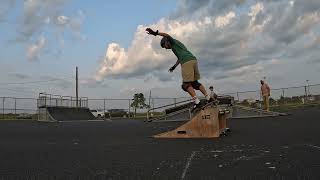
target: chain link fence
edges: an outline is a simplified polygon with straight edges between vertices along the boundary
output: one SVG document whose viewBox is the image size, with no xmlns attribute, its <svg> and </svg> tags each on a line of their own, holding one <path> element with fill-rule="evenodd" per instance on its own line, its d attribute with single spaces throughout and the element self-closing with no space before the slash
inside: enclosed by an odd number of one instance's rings
<svg viewBox="0 0 320 180">
<path fill-rule="evenodd" d="M 281 88 L 275 89 L 271 89 L 270 100 L 270 107 L 275 110 L 291 106 L 297 106 L 313 104 L 320 104 L 320 83 L 315 85 L 301 86 L 295 87 Z M 255 91 L 249 91 L 230 93 L 226 93 L 226 95 L 234 96 L 235 102 L 242 105 L 249 106 L 255 108 L 262 108 L 262 99 L 260 89 Z"/>
<path fill-rule="evenodd" d="M 44 99 L 41 95 L 38 99 L 34 98 L 0 97 L 0 119 L 37 119 L 38 111 L 38 107 L 44 104 L 47 106 L 57 106 L 76 107 L 77 100 L 69 96 L 64 96 L 46 95 Z M 320 84 L 316 84 L 316 85 L 271 89 L 270 104 L 271 110 L 277 110 L 280 108 L 291 106 L 298 106 L 312 104 L 320 104 Z M 78 106 L 85 107 L 92 109 L 103 111 L 107 118 L 146 118 L 149 108 L 141 109 L 136 109 L 131 106 L 133 99 L 89 99 L 85 98 L 83 99 L 78 99 Z M 262 108 L 262 100 L 260 90 L 248 91 L 229 93 L 225 93 L 222 95 L 228 95 L 234 97 L 236 103 L 255 108 Z M 154 98 L 146 98 L 145 102 L 151 109 L 155 109 L 157 107 L 165 106 L 170 104 L 173 107 L 183 101 L 190 100 L 190 97 L 166 98 Z M 163 115 L 165 108 L 160 108 L 155 110 L 150 111 L 154 116 Z"/>
<path fill-rule="evenodd" d="M 0 97 L 0 119 L 4 120 L 21 119 L 31 119 L 36 120 L 37 118 L 37 99 L 35 98 L 25 98 L 7 97 Z"/>
<path fill-rule="evenodd" d="M 147 98 L 145 99 L 145 103 L 150 107 L 142 109 L 138 108 L 132 107 L 133 99 L 112 99 L 108 98 L 104 99 L 88 99 L 88 107 L 91 109 L 106 113 L 104 117 L 107 119 L 120 118 L 146 118 L 149 108 L 152 109 L 156 107 L 164 106 L 170 104 L 179 104 L 179 102 L 184 101 L 190 99 L 189 97 L 182 97 L 178 98 Z M 157 109 L 157 111 L 152 111 L 152 113 L 156 115 L 160 115 L 162 114 L 164 109 Z"/>
</svg>

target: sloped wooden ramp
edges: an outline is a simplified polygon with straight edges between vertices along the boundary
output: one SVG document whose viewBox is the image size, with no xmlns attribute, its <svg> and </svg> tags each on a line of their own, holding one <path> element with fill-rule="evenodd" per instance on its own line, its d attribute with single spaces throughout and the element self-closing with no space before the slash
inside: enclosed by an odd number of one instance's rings
<svg viewBox="0 0 320 180">
<path fill-rule="evenodd" d="M 212 105 L 203 108 L 202 110 L 198 111 L 192 119 L 183 125 L 174 130 L 153 136 L 155 138 L 214 138 L 219 137 L 220 133 L 219 122 L 219 110 L 216 106 Z"/>
</svg>

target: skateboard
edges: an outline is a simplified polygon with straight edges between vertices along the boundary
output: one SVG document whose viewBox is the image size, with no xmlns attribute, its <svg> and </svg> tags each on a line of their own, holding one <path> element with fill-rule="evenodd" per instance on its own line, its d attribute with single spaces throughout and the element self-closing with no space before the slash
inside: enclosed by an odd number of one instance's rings
<svg viewBox="0 0 320 180">
<path fill-rule="evenodd" d="M 220 133 L 220 136 L 227 136 L 231 131 L 231 129 L 230 128 L 226 128 L 225 130 Z"/>
<path fill-rule="evenodd" d="M 190 112 L 193 114 L 195 114 L 201 110 L 203 110 L 207 107 L 212 106 L 216 106 L 218 105 L 218 101 L 214 100 L 216 101 L 207 102 L 207 100 L 201 100 L 200 103 L 200 107 L 199 107 L 195 109 L 193 109 L 193 104 L 190 108 Z"/>
</svg>

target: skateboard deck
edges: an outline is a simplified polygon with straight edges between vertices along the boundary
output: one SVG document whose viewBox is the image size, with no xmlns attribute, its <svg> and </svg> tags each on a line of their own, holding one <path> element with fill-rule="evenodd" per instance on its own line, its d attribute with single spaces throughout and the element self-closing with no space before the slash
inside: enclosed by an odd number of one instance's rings
<svg viewBox="0 0 320 180">
<path fill-rule="evenodd" d="M 216 102 L 212 101 L 214 102 L 208 102 L 210 103 L 200 101 L 200 107 L 199 107 L 195 109 L 194 110 L 192 106 L 190 107 L 190 111 L 192 115 L 193 118 L 195 115 L 196 114 L 200 111 L 205 109 L 209 107 L 214 107 L 218 106 L 216 104 Z"/>
</svg>

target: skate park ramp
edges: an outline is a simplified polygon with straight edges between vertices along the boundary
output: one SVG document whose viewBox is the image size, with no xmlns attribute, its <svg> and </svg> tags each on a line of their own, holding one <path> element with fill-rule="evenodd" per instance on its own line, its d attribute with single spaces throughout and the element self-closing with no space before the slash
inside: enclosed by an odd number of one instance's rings
<svg viewBox="0 0 320 180">
<path fill-rule="evenodd" d="M 282 113 L 270 111 L 265 111 L 260 109 L 254 108 L 239 105 L 235 105 L 231 107 L 230 106 L 231 114 L 231 118 L 235 118 L 233 119 L 240 118 L 250 118 L 263 117 L 278 116 L 287 115 L 284 113 Z"/>
<path fill-rule="evenodd" d="M 158 134 L 152 137 L 159 138 L 210 138 L 219 137 L 220 132 L 219 129 L 219 120 L 218 116 L 219 112 L 218 108 L 214 105 L 209 105 L 200 111 L 196 113 L 196 114 L 190 121 L 174 130 L 169 131 Z"/>
<path fill-rule="evenodd" d="M 87 120 L 95 120 L 95 118 L 88 108 L 80 107 L 44 107 L 39 110 L 40 112 L 39 121 L 68 121 Z"/>
</svg>

